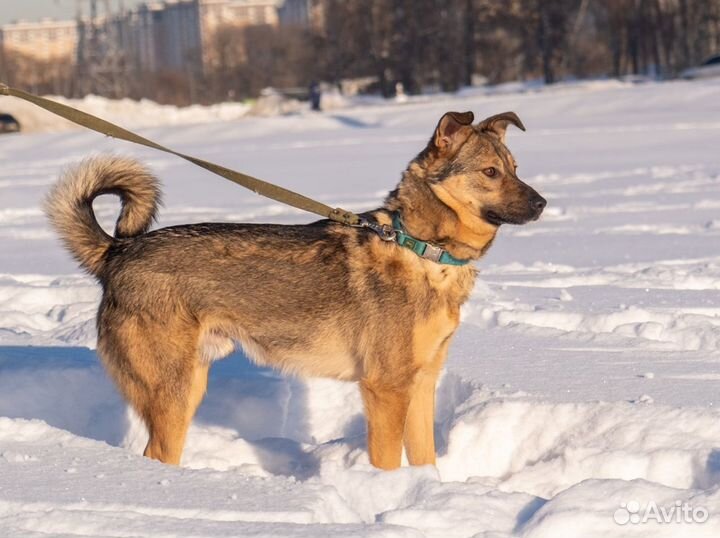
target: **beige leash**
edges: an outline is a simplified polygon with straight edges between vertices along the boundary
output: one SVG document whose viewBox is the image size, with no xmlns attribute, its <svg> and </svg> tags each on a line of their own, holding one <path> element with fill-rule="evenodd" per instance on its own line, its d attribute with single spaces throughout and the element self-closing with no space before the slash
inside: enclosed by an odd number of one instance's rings
<svg viewBox="0 0 720 538">
<path fill-rule="evenodd" d="M 377 225 L 369 222 L 356 214 L 339 208 L 333 208 L 322 203 L 284 188 L 243 173 L 197 158 L 174 151 L 109 122 L 66 105 L 16 89 L 0 83 L 0 95 L 16 97 L 32 103 L 50 112 L 79 125 L 108 136 L 148 147 L 177 156 L 261 195 L 296 208 L 316 214 L 347 225 L 371 228 L 378 233 Z"/>
</svg>

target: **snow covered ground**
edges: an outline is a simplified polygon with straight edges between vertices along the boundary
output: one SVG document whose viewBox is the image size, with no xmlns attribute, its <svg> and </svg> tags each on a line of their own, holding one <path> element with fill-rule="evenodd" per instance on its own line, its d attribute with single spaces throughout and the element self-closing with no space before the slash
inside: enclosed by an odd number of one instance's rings
<svg viewBox="0 0 720 538">
<path fill-rule="evenodd" d="M 529 132 L 512 131 L 508 142 L 519 163 L 519 174 L 550 200 L 542 220 L 524 227 L 504 227 L 488 256 L 477 264 L 482 273 L 451 351 L 437 400 L 438 467 L 379 472 L 367 465 L 361 404 L 355 386 L 324 380 L 287 379 L 251 364 L 239 353 L 213 367 L 207 397 L 190 432 L 182 468 L 167 467 L 140 457 L 146 433 L 107 381 L 94 353 L 94 313 L 100 292 L 92 280 L 80 274 L 51 233 L 40 210 L 40 201 L 63 167 L 91 153 L 111 151 L 138 156 L 164 179 L 166 204 L 159 225 L 206 221 L 309 222 L 310 216 L 259 198 L 180 160 L 81 131 L 0 137 L 0 536 L 164 536 L 549 537 L 720 537 L 720 288 L 720 85 L 719 81 L 634 85 L 606 82 L 524 91 L 514 88 L 353 107 L 329 113 L 146 127 L 141 133 L 179 150 L 247 171 L 331 203 L 359 211 L 377 205 L 410 158 L 422 147 L 443 111 L 472 109 L 478 117 L 515 109 Z M 97 211 L 109 226 L 117 209 L 113 199 L 98 201 Z"/>
<path fill-rule="evenodd" d="M 91 95 L 81 99 L 68 99 L 56 96 L 52 99 L 113 122 L 122 123 L 125 127 L 132 128 L 160 125 L 183 125 L 235 120 L 247 114 L 251 107 L 241 103 L 225 103 L 209 106 L 194 105 L 187 107 L 179 107 L 168 105 L 160 105 L 149 100 L 135 101 L 128 99 L 114 100 Z M 43 110 L 28 102 L 15 98 L 5 98 L 0 105 L 1 110 L 16 117 L 22 126 L 22 131 L 27 133 L 50 132 L 60 132 L 80 129 L 78 126 L 57 116 L 49 115 Z"/>
</svg>

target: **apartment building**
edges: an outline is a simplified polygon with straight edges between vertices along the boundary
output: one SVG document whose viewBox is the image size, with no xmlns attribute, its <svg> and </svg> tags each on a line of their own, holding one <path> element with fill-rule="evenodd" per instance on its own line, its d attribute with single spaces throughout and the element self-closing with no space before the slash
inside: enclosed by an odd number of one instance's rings
<svg viewBox="0 0 720 538">
<path fill-rule="evenodd" d="M 313 20 L 314 11 L 316 11 L 318 2 L 311 0 L 285 0 L 278 9 L 278 16 L 281 25 L 309 26 Z"/>
<path fill-rule="evenodd" d="M 128 11 L 117 14 L 104 14 L 102 18 L 92 21 L 85 18 L 68 21 L 45 20 L 38 22 L 21 22 L 0 26 L 0 43 L 6 55 L 18 52 L 37 60 L 52 61 L 59 59 L 72 63 L 86 64 L 101 61 L 109 54 L 118 54 L 123 57 L 119 63 L 141 72 L 178 71 L 199 73 L 213 63 L 214 36 L 222 28 L 261 25 L 310 25 L 316 0 L 165 0 L 146 2 Z"/>
<path fill-rule="evenodd" d="M 163 2 L 145 3 L 123 15 L 123 49 L 130 64 L 140 70 L 154 72 L 163 70 L 167 71 L 200 72 L 212 63 L 213 38 L 218 30 L 225 27 L 241 27 L 255 25 L 267 25 L 276 26 L 280 24 L 279 9 L 289 0 L 167 0 Z"/>
<path fill-rule="evenodd" d="M 134 71 L 149 72 L 157 72 L 161 64 L 157 51 L 162 48 L 160 44 L 161 39 L 157 30 L 161 23 L 163 6 L 161 2 L 142 4 L 122 17 L 123 25 L 121 48 L 124 52 L 127 63 Z"/>
<path fill-rule="evenodd" d="M 280 23 L 278 11 L 284 4 L 284 0 L 198 0 L 200 17 L 202 22 L 203 32 L 209 35 L 219 27 L 225 25 L 241 26 L 260 25 L 269 25 L 276 26 Z"/>
<path fill-rule="evenodd" d="M 5 54 L 18 53 L 39 61 L 73 61 L 76 54 L 78 41 L 77 23 L 73 20 L 67 21 L 57 21 L 49 19 L 45 19 L 38 22 L 31 22 L 21 21 L 0 26 L 0 42 Z"/>
</svg>

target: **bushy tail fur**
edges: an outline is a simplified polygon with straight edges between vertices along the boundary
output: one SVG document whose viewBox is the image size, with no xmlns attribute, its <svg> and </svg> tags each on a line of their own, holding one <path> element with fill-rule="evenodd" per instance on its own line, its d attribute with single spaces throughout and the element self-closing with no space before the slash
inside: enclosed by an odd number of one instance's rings
<svg viewBox="0 0 720 538">
<path fill-rule="evenodd" d="M 100 276 L 104 265 L 105 254 L 116 238 L 127 238 L 146 233 L 156 216 L 160 201 L 160 189 L 158 180 L 143 166 L 135 160 L 113 156 L 89 158 L 66 171 L 47 197 L 44 210 L 66 247 L 85 270 L 96 276 Z M 117 222 L 114 237 L 109 236 L 97 222 L 92 205 L 95 198 L 104 194 L 114 194 L 120 197 L 122 206 Z"/>
</svg>

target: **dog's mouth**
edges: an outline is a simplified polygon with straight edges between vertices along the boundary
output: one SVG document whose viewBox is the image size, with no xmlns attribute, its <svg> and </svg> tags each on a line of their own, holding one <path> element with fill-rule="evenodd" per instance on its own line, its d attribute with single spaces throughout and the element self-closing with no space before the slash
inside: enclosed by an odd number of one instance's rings
<svg viewBox="0 0 720 538">
<path fill-rule="evenodd" d="M 539 215 L 516 215 L 508 214 L 502 215 L 492 210 L 486 210 L 483 214 L 485 220 L 495 226 L 499 226 L 502 224 L 523 225 L 531 220 L 536 220 Z"/>
<path fill-rule="evenodd" d="M 499 226 L 503 224 L 522 225 L 532 221 L 538 220 L 538 219 L 542 213 L 542 208 L 522 215 L 506 214 L 502 215 L 492 210 L 487 210 L 483 211 L 482 215 L 485 220 L 492 225 Z"/>
<path fill-rule="evenodd" d="M 507 221 L 504 219 L 497 213 L 491 210 L 489 210 L 484 212 L 484 219 L 492 225 L 499 226 Z"/>
</svg>

